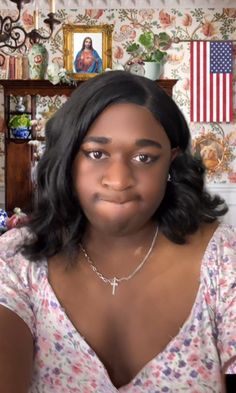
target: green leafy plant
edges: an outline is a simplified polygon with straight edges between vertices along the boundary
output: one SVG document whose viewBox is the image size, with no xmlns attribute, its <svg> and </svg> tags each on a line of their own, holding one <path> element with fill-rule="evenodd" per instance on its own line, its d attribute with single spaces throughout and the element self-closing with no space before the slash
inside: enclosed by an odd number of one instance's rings
<svg viewBox="0 0 236 393">
<path fill-rule="evenodd" d="M 29 115 L 27 114 L 18 114 L 20 115 L 15 115 L 11 116 L 11 117 L 8 124 L 10 128 L 18 128 L 25 127 L 29 128 L 31 125 L 31 120 Z"/>
<path fill-rule="evenodd" d="M 127 52 L 134 57 L 139 57 L 144 61 L 151 62 L 164 63 L 167 53 L 165 49 L 169 48 L 171 44 L 171 38 L 167 33 L 163 32 L 156 34 L 150 31 L 146 31 L 140 35 L 138 39 L 138 43 L 134 43 L 128 46 L 126 49 Z"/>
</svg>

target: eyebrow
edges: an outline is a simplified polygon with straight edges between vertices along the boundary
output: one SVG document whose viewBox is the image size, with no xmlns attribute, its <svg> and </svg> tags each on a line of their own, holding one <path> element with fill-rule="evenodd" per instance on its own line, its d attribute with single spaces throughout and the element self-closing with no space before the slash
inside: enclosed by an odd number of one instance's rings
<svg viewBox="0 0 236 393">
<path fill-rule="evenodd" d="M 112 142 L 111 138 L 104 137 L 88 136 L 84 138 L 83 143 L 89 142 L 93 142 L 103 144 L 107 144 Z"/>
<path fill-rule="evenodd" d="M 95 136 L 87 136 L 86 138 L 85 136 L 83 143 L 89 142 L 93 142 L 101 144 L 108 144 L 112 142 L 112 140 L 111 138 Z M 144 147 L 153 146 L 158 148 L 162 148 L 162 146 L 159 142 L 149 139 L 139 139 L 134 143 L 139 147 Z"/>
<path fill-rule="evenodd" d="M 158 142 L 153 140 L 147 139 L 138 139 L 140 140 L 136 140 L 136 145 L 140 147 L 153 146 L 158 148 L 162 148 L 162 145 Z"/>
</svg>

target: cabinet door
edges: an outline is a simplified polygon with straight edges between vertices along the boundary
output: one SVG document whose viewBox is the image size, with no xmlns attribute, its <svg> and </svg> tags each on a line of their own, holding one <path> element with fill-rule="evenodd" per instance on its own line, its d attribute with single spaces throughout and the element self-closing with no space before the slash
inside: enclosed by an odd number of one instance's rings
<svg viewBox="0 0 236 393">
<path fill-rule="evenodd" d="M 15 207 L 19 207 L 25 210 L 29 210 L 32 206 L 32 190 L 31 173 L 32 151 L 32 147 L 27 143 L 17 143 L 6 139 L 6 155 L 5 166 L 6 170 L 5 181 L 5 190 L 6 194 L 5 198 L 6 204 L 5 209 L 12 212 Z"/>
</svg>

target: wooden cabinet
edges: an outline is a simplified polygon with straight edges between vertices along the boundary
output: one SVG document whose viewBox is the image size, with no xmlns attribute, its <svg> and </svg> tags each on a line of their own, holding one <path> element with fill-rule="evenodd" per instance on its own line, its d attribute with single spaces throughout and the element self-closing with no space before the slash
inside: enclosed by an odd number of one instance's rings
<svg viewBox="0 0 236 393">
<path fill-rule="evenodd" d="M 11 137 L 9 130 L 7 126 L 11 112 L 10 102 L 11 96 L 30 96 L 30 113 L 32 118 L 35 118 L 36 112 L 36 95 L 51 97 L 57 95 L 62 95 L 69 96 L 76 87 L 62 84 L 53 85 L 48 80 L 0 80 L 0 85 L 3 85 L 4 95 L 4 112 L 6 128 L 5 137 L 5 210 L 11 213 L 16 206 L 28 212 L 32 207 L 33 201 L 32 194 L 33 194 L 31 178 L 31 172 L 33 156 L 33 150 L 32 146 L 28 144 L 29 140 L 25 139 L 15 139 Z M 172 95 L 172 90 L 176 80 L 165 79 L 157 81 L 160 86 L 164 88 L 169 95 Z M 31 134 L 31 140 L 37 137 L 33 128 Z M 77 81 L 78 87 L 84 81 Z"/>
</svg>

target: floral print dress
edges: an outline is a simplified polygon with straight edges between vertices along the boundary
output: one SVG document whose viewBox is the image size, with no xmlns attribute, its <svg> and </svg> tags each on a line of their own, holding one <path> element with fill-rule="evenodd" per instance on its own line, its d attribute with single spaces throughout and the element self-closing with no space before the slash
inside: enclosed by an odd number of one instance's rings
<svg viewBox="0 0 236 393">
<path fill-rule="evenodd" d="M 220 393 L 224 392 L 222 370 L 228 361 L 236 355 L 236 229 L 226 224 L 220 224 L 213 235 L 204 254 L 201 266 L 200 284 L 196 299 L 189 316 L 178 333 L 161 353 L 147 363 L 129 384 L 118 389 L 113 385 L 105 368 L 94 351 L 74 327 L 55 295 L 48 281 L 47 262 L 33 263 L 24 258 L 16 249 L 23 237 L 23 230 L 15 229 L 9 231 L 0 237 L 0 304 L 15 312 L 28 326 L 34 338 L 35 354 L 33 376 L 29 393 L 89 393 L 93 392 L 102 393 L 156 393 L 171 392 L 203 393 L 211 392 Z M 236 364 L 232 364 L 227 372 L 231 373 L 236 372 Z"/>
</svg>

